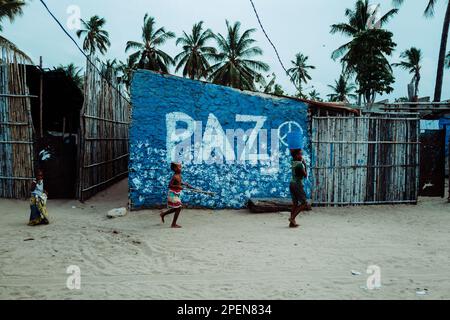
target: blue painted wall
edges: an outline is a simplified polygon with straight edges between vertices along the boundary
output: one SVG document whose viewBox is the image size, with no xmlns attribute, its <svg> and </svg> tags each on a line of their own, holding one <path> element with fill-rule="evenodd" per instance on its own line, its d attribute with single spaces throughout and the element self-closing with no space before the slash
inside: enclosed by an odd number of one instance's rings
<svg viewBox="0 0 450 320">
<path fill-rule="evenodd" d="M 445 117 L 441 118 L 439 122 L 441 130 L 442 129 L 446 129 L 446 156 L 448 157 L 450 154 L 449 148 L 450 140 L 450 116 Z"/>
<path fill-rule="evenodd" d="M 178 161 L 183 163 L 183 180 L 201 189 L 216 192 L 218 196 L 212 197 L 184 192 L 183 201 L 186 205 L 214 208 L 243 208 L 250 197 L 278 197 L 289 198 L 290 158 L 285 136 L 289 130 L 301 130 L 304 134 L 303 142 L 306 160 L 310 163 L 310 141 L 308 125 L 307 105 L 296 100 L 240 91 L 231 88 L 140 70 L 135 73 L 131 92 L 133 109 L 130 133 L 130 172 L 129 176 L 130 194 L 133 209 L 148 208 L 166 204 L 167 187 L 171 177 L 170 161 Z M 309 197 L 311 192 L 311 184 L 306 181 L 306 190 Z M 244 142 L 247 149 L 239 147 L 238 141 Z"/>
</svg>

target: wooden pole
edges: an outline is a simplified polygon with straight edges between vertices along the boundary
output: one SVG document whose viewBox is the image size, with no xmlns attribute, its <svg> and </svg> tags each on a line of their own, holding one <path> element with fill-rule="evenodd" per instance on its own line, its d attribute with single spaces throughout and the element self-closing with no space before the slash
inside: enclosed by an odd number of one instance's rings
<svg viewBox="0 0 450 320">
<path fill-rule="evenodd" d="M 39 108 L 40 116 L 40 138 L 43 138 L 43 59 L 41 55 L 40 60 L 40 110 Z"/>
</svg>

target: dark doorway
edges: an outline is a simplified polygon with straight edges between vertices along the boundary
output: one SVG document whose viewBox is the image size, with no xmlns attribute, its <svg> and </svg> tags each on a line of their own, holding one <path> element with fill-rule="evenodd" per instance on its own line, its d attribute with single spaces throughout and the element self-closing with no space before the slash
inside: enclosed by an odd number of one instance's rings
<svg viewBox="0 0 450 320">
<path fill-rule="evenodd" d="M 446 134 L 445 130 L 426 130 L 421 135 L 421 158 L 420 181 L 419 195 L 426 197 L 445 197 L 445 142 Z"/>
<path fill-rule="evenodd" d="M 76 189 L 79 163 L 78 156 L 80 125 L 80 113 L 83 103 L 83 92 L 66 72 L 59 70 L 43 70 L 34 66 L 28 66 L 27 73 L 27 80 L 31 95 L 40 96 L 41 78 L 43 87 L 42 104 L 42 123 L 40 116 L 40 99 L 33 99 L 31 103 L 31 110 L 35 134 L 35 156 L 36 162 L 35 166 L 43 170 L 45 175 L 45 187 L 51 199 L 71 199 L 76 198 Z M 42 125 L 42 137 L 40 134 Z"/>
</svg>

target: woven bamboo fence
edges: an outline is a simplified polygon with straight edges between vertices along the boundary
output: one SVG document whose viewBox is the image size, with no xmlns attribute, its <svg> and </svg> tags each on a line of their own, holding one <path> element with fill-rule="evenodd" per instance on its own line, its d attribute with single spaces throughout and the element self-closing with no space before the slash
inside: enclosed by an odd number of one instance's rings
<svg viewBox="0 0 450 320">
<path fill-rule="evenodd" d="M 420 124 L 417 115 L 372 114 L 359 117 L 313 117 L 312 130 L 313 155 L 312 160 L 314 178 L 313 204 L 323 206 L 381 204 L 417 203 L 418 193 L 420 163 Z"/>
<path fill-rule="evenodd" d="M 82 201 L 86 200 L 125 176 L 128 172 L 129 144 L 129 135 L 128 131 L 130 120 L 130 103 L 124 96 L 116 77 L 111 77 L 107 82 L 98 71 L 102 69 L 99 63 L 95 66 L 88 62 L 85 75 L 84 102 L 81 114 L 80 172 L 79 179 L 78 198 Z"/>
<path fill-rule="evenodd" d="M 0 197 L 7 198 L 24 198 L 29 195 L 29 191 L 34 174 L 34 169 L 33 128 L 31 114 L 31 108 L 29 91 L 26 82 L 26 70 L 25 61 L 23 61 L 15 54 L 6 48 L 0 47 L 1 52 L 0 71 Z"/>
</svg>

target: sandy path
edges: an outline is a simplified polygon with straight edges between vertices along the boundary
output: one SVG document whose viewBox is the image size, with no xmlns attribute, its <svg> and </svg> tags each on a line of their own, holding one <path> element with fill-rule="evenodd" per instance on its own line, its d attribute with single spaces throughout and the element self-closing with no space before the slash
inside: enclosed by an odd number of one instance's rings
<svg viewBox="0 0 450 320">
<path fill-rule="evenodd" d="M 28 205 L 26 201 L 0 200 L 0 299 L 320 299 L 450 299 L 450 205 L 444 199 L 425 199 L 417 206 L 392 206 L 327 209 L 321 208 L 301 218 L 302 229 L 291 230 L 287 228 L 288 213 L 253 215 L 243 211 L 190 210 L 183 212 L 180 222 L 185 228 L 173 231 L 166 225 L 161 225 L 157 211 L 142 211 L 114 220 L 107 220 L 106 213 L 109 209 L 126 205 L 126 180 L 84 204 L 73 201 L 50 201 L 49 209 L 53 222 L 50 226 L 31 228 L 27 227 Z M 368 265 L 378 265 L 381 269 L 382 288 L 378 290 L 365 290 Z M 66 286 L 66 267 L 77 264 L 81 269 L 81 290 L 70 291 Z M 422 297 L 416 295 L 417 288 L 428 289 L 429 295 Z M 351 276 L 351 270 L 361 271 L 361 276 Z"/>
</svg>

